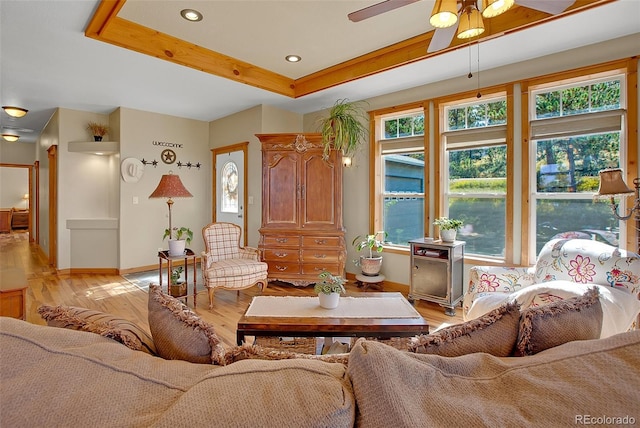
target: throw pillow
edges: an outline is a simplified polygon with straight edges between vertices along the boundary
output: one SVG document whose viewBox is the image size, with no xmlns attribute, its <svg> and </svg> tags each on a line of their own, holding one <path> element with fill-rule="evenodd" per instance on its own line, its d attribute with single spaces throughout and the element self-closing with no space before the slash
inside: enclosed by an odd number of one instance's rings
<svg viewBox="0 0 640 428">
<path fill-rule="evenodd" d="M 515 355 L 517 356 L 532 355 L 544 350 L 570 341 L 596 339 L 600 337 L 603 320 L 603 315 L 598 288 L 593 287 L 582 296 L 569 298 L 544 305 L 527 309 L 522 312 Z"/>
<path fill-rule="evenodd" d="M 458 356 L 478 352 L 482 352 L 497 356 L 512 356 L 518 335 L 518 329 L 520 317 L 519 306 L 517 302 L 505 304 L 491 311 L 479 318 L 445 328 L 428 335 L 421 335 L 413 338 L 409 347 L 409 351 L 418 353 L 433 354 L 450 357 Z"/>
<path fill-rule="evenodd" d="M 212 326 L 201 319 L 182 302 L 162 292 L 160 286 L 151 283 L 149 291 L 148 312 L 150 329 L 157 349 L 158 355 L 165 359 L 175 359 L 189 361 L 195 363 L 225 365 L 224 350 Z"/>
<path fill-rule="evenodd" d="M 293 359 L 302 359 L 317 360 L 329 363 L 338 363 L 348 365 L 349 353 L 343 353 L 319 355 L 301 353 L 262 347 L 263 346 L 244 344 L 243 345 L 235 346 L 225 352 L 225 358 L 226 364 L 230 364 L 239 361 L 247 359 L 272 360 Z"/>
<path fill-rule="evenodd" d="M 155 346 L 152 337 L 144 330 L 132 322 L 107 313 L 102 312 L 79 307 L 67 306 L 57 306 L 41 305 L 37 311 L 49 326 L 85 331 L 95 333 L 115 340 L 134 350 L 139 350 L 152 355 L 157 355 Z"/>
</svg>

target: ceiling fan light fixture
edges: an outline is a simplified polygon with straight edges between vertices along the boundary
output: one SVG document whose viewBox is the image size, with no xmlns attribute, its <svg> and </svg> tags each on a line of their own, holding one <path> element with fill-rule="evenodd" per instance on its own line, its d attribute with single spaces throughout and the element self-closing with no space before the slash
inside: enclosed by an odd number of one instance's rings
<svg viewBox="0 0 640 428">
<path fill-rule="evenodd" d="M 436 0 L 429 21 L 432 26 L 436 28 L 445 28 L 450 27 L 456 24 L 458 18 L 457 11 L 457 0 Z"/>
<path fill-rule="evenodd" d="M 23 108 L 12 106 L 3 106 L 2 108 L 9 116 L 17 118 L 21 118 L 27 114 L 28 110 Z"/>
<path fill-rule="evenodd" d="M 514 0 L 483 0 L 483 7 L 482 16 L 485 18 L 491 18 L 499 15 L 505 12 L 511 8 L 514 4 Z"/>
<path fill-rule="evenodd" d="M 9 142 L 16 142 L 20 137 L 17 135 L 5 133 L 3 133 L 2 136 L 3 139 Z"/>
<path fill-rule="evenodd" d="M 466 39 L 471 38 L 477 36 L 481 34 L 485 31 L 484 24 L 480 13 L 477 8 L 473 7 L 474 8 L 468 8 L 461 16 L 457 34 L 457 38 L 462 39 Z"/>
</svg>

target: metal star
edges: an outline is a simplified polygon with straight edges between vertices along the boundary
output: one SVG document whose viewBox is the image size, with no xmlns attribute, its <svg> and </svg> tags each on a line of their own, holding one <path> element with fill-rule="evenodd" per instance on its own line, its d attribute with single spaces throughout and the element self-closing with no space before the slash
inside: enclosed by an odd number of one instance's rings
<svg viewBox="0 0 640 428">
<path fill-rule="evenodd" d="M 154 167 L 157 167 L 158 161 L 154 159 L 151 163 Z"/>
<path fill-rule="evenodd" d="M 181 161 L 178 161 L 177 164 L 177 165 L 180 169 L 183 165 Z"/>
<path fill-rule="evenodd" d="M 143 165 L 147 165 L 149 163 L 143 158 L 141 161 L 141 162 Z"/>
<path fill-rule="evenodd" d="M 199 163 L 195 163 L 197 164 L 195 165 L 197 169 L 200 169 L 201 168 L 201 164 L 198 162 Z"/>
<path fill-rule="evenodd" d="M 188 161 L 186 165 L 190 170 L 192 166 L 192 163 L 189 161 L 189 163 Z"/>
</svg>

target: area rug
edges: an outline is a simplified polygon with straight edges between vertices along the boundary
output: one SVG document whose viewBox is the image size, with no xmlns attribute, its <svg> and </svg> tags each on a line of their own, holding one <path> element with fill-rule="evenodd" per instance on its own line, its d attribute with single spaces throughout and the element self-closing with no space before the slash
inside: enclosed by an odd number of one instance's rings
<svg viewBox="0 0 640 428">
<path fill-rule="evenodd" d="M 379 297 L 341 297 L 338 307 L 334 309 L 325 309 L 319 306 L 318 297 L 286 296 L 258 296 L 254 297 L 247 311 L 245 316 L 270 317 L 316 317 L 339 318 L 420 318 L 421 316 L 405 298 L 399 293 L 385 293 L 389 296 Z"/>
</svg>

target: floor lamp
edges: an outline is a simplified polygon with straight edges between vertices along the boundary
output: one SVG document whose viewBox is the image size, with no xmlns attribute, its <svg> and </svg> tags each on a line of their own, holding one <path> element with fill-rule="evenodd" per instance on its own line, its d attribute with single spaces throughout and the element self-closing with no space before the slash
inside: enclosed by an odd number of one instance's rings
<svg viewBox="0 0 640 428">
<path fill-rule="evenodd" d="M 616 196 L 625 196 L 634 193 L 634 191 L 627 186 L 622 177 L 622 170 L 618 168 L 614 169 L 607 169 L 599 171 L 600 181 L 600 186 L 596 197 L 609 197 L 611 207 L 613 214 L 617 219 L 626 221 L 632 217 L 635 212 L 636 230 L 636 250 L 640 251 L 640 179 L 636 177 L 633 181 L 635 187 L 635 199 L 632 207 L 628 209 L 628 214 L 622 216 L 618 211 L 619 207 L 614 198 Z"/>
<path fill-rule="evenodd" d="M 174 202 L 171 198 L 188 197 L 194 197 L 183 185 L 178 175 L 174 175 L 170 170 L 168 174 L 162 175 L 161 179 L 157 187 L 149 197 L 150 198 L 168 198 L 167 203 L 169 214 L 169 240 L 171 240 L 173 235 L 171 211 Z"/>
</svg>

